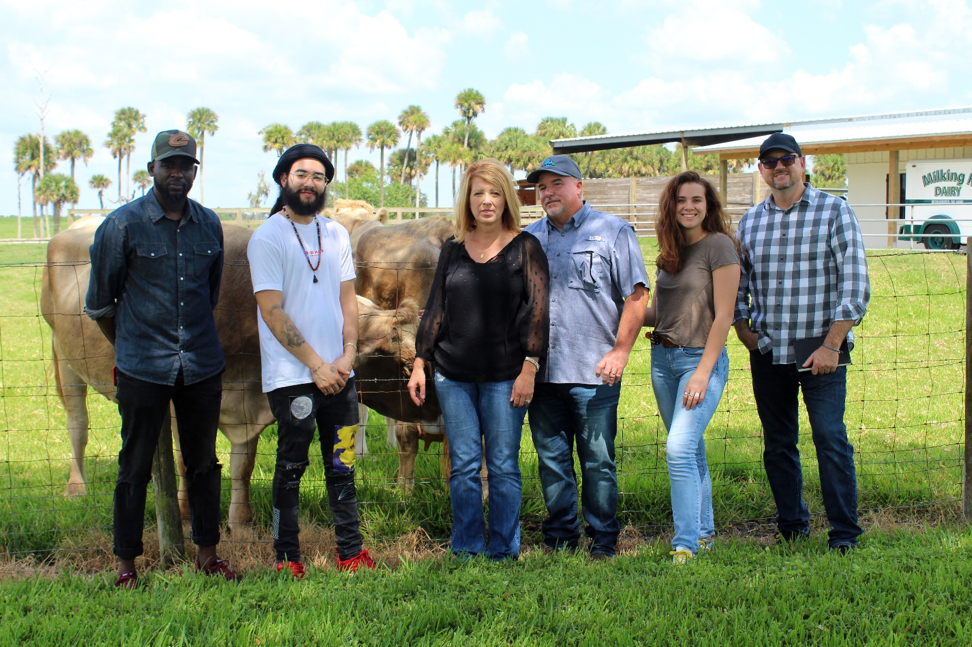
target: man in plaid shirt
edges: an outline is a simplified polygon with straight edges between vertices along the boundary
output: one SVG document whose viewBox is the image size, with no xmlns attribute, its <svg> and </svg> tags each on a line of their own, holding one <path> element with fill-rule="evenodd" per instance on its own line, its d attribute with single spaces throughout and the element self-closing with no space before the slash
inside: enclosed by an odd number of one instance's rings
<svg viewBox="0 0 972 647">
<path fill-rule="evenodd" d="M 856 216 L 844 200 L 817 190 L 803 182 L 806 164 L 798 143 L 788 134 L 774 133 L 760 147 L 759 170 L 772 195 L 748 211 L 740 221 L 736 235 L 741 247 L 741 277 L 733 323 L 740 341 L 750 350 L 754 396 L 764 433 L 764 464 L 777 507 L 777 525 L 783 541 L 809 535 L 809 514 L 802 496 L 802 472 L 798 448 L 798 390 L 802 390 L 817 453 L 823 502 L 830 523 L 829 546 L 843 553 L 854 548 L 862 531 L 857 522 L 857 487 L 853 452 L 843 420 L 846 392 L 846 367 L 838 366 L 839 350 L 845 341 L 853 348 L 852 327 L 862 320 L 871 294 L 863 243 Z M 801 366 L 797 365 L 793 342 L 811 338 L 823 339 Z"/>
</svg>

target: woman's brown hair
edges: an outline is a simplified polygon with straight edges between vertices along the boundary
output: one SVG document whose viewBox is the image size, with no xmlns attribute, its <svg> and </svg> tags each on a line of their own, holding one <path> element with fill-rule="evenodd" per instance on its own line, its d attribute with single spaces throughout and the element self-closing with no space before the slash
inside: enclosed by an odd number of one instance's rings
<svg viewBox="0 0 972 647">
<path fill-rule="evenodd" d="M 702 229 L 707 232 L 723 233 L 731 238 L 730 229 L 730 221 L 712 184 L 695 171 L 685 171 L 672 178 L 664 188 L 659 201 L 659 213 L 655 227 L 660 253 L 656 260 L 656 267 L 670 274 L 675 274 L 681 270 L 682 262 L 682 253 L 686 245 L 685 233 L 677 220 L 678 192 L 684 184 L 697 183 L 703 187 L 706 206 L 706 214 L 702 223 Z"/>
</svg>

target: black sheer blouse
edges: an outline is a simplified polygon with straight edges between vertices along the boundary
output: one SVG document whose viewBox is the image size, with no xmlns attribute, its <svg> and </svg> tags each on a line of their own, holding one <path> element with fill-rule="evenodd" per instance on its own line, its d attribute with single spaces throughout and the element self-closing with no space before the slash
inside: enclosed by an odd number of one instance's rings
<svg viewBox="0 0 972 647">
<path fill-rule="evenodd" d="M 546 357 L 549 332 L 549 276 L 547 259 L 539 242 L 533 235 L 522 231 L 489 262 L 477 263 L 470 258 L 464 245 L 451 238 L 443 244 L 430 293 L 416 338 L 416 355 L 427 361 L 434 361 L 436 369 L 449 379 L 464 382 L 489 382 L 513 380 L 521 373 L 524 357 Z"/>
</svg>

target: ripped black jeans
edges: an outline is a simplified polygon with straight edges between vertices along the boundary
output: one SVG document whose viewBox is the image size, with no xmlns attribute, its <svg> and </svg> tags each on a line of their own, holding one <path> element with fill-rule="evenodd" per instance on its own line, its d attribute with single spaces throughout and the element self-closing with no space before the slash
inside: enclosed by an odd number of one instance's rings
<svg viewBox="0 0 972 647">
<path fill-rule="evenodd" d="M 358 421 L 357 396 L 353 376 L 339 394 L 325 395 L 312 383 L 279 388 L 267 394 L 271 410 L 278 423 L 278 444 L 272 490 L 273 540 L 277 561 L 301 561 L 298 516 L 300 480 L 309 464 L 309 448 L 314 436 L 314 430 L 318 429 L 324 463 L 326 490 L 335 528 L 336 541 L 339 555 L 344 560 L 357 556 L 362 548 L 354 474 L 355 433 Z"/>
</svg>

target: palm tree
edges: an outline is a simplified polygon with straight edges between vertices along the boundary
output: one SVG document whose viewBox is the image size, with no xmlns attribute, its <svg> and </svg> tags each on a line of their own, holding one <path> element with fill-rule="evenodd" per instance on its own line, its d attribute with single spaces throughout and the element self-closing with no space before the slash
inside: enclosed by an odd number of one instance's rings
<svg viewBox="0 0 972 647">
<path fill-rule="evenodd" d="M 39 224 L 37 217 L 38 213 L 37 186 L 40 177 L 54 168 L 57 163 L 56 155 L 45 155 L 43 165 L 43 174 L 41 167 L 41 139 L 39 135 L 33 134 L 29 134 L 19 137 L 14 146 L 14 160 L 16 172 L 21 175 L 29 173 L 31 177 L 32 197 L 33 229 L 35 238 L 40 236 Z M 45 137 L 44 146 L 45 152 L 54 150 Z"/>
<path fill-rule="evenodd" d="M 93 157 L 94 153 L 89 137 L 80 130 L 68 130 L 60 133 L 54 140 L 59 148 L 59 156 L 61 160 L 70 160 L 70 176 L 72 180 L 76 180 L 75 171 L 76 161 L 80 159 L 87 165 L 88 161 Z"/>
<path fill-rule="evenodd" d="M 122 192 L 122 161 L 125 155 L 126 151 L 133 147 L 133 134 L 120 125 L 113 125 L 104 144 L 104 146 L 110 150 L 112 157 L 118 160 L 118 203 L 121 204 L 123 199 Z"/>
<path fill-rule="evenodd" d="M 475 156 L 486 147 L 486 139 L 483 133 L 473 124 L 460 120 L 456 120 L 442 132 L 447 142 L 439 151 L 443 161 L 447 162 L 452 168 L 453 172 L 452 185 L 454 196 L 456 191 L 456 177 L 458 169 L 467 165 L 473 160 Z"/>
<path fill-rule="evenodd" d="M 97 191 L 100 205 L 100 209 L 104 210 L 103 195 L 105 190 L 110 186 L 111 180 L 103 174 L 96 174 L 89 179 L 89 187 Z"/>
<path fill-rule="evenodd" d="M 49 174 L 42 178 L 38 186 L 38 196 L 42 202 L 53 204 L 53 234 L 59 233 L 61 210 L 65 203 L 73 203 L 78 200 L 79 190 L 73 179 L 62 173 Z"/>
<path fill-rule="evenodd" d="M 400 133 L 394 124 L 387 120 L 379 120 L 370 125 L 367 129 L 367 137 L 369 150 L 373 151 L 376 148 L 380 149 L 380 171 L 379 176 L 380 198 L 380 207 L 384 207 L 385 157 L 384 152 L 386 148 L 391 148 L 397 145 L 400 138 Z"/>
<path fill-rule="evenodd" d="M 349 195 L 348 170 L 348 158 L 350 149 L 361 145 L 362 141 L 362 134 L 358 125 L 351 121 L 339 122 L 337 142 L 337 147 L 345 151 L 344 169 L 345 167 L 345 198 L 347 199 Z"/>
<path fill-rule="evenodd" d="M 145 120 L 146 116 L 134 107 L 125 107 L 116 111 L 112 125 L 114 130 L 116 125 L 128 132 L 129 136 L 127 142 L 124 152 L 126 156 L 126 196 L 129 192 L 130 186 L 127 179 L 131 174 L 130 169 L 131 155 L 135 148 L 135 134 L 139 132 L 146 132 Z"/>
<path fill-rule="evenodd" d="M 467 126 L 464 148 L 469 148 L 468 141 L 469 128 L 473 119 L 485 110 L 486 101 L 483 95 L 478 91 L 472 88 L 469 88 L 459 93 L 456 98 L 455 106 L 459 111 Z"/>
<path fill-rule="evenodd" d="M 296 142 L 312 144 L 324 148 L 323 143 L 326 138 L 326 127 L 322 122 L 316 121 L 312 121 L 305 124 L 295 133 L 294 138 Z"/>
<path fill-rule="evenodd" d="M 491 141 L 488 146 L 489 154 L 493 157 L 509 166 L 511 173 L 519 168 L 525 141 L 528 136 L 524 129 L 517 127 L 508 127 L 501 131 L 495 140 Z"/>
<path fill-rule="evenodd" d="M 265 153 L 274 149 L 277 153 L 278 157 L 288 148 L 295 143 L 295 138 L 293 132 L 288 126 L 278 123 L 274 123 L 260 130 L 259 134 L 263 137 L 264 145 L 263 149 Z"/>
<path fill-rule="evenodd" d="M 567 117 L 561 117 L 557 118 L 551 117 L 544 117 L 537 126 L 536 135 L 548 140 L 572 138 L 577 136 L 577 131 L 575 126 L 569 122 Z"/>
<path fill-rule="evenodd" d="M 442 148 L 445 143 L 445 137 L 441 134 L 434 134 L 427 138 L 423 150 L 423 155 L 427 155 L 435 164 L 435 207 L 439 208 L 439 165 L 442 160 L 440 155 Z"/>
<path fill-rule="evenodd" d="M 204 153 L 205 135 L 213 136 L 218 129 L 218 115 L 212 110 L 206 107 L 199 107 L 190 111 L 187 116 L 187 131 L 197 142 L 199 151 L 200 169 L 200 202 L 204 204 Z"/>
<path fill-rule="evenodd" d="M 579 135 L 583 137 L 594 136 L 602 136 L 607 134 L 607 128 L 599 122 L 595 121 L 594 122 L 590 122 L 583 127 Z M 590 151 L 586 153 L 588 162 L 585 177 L 590 177 L 594 151 Z"/>
<path fill-rule="evenodd" d="M 153 180 L 145 168 L 135 172 L 133 176 L 133 180 L 136 185 L 136 187 L 141 189 L 141 196 L 144 197 L 148 188 L 152 186 Z"/>
<path fill-rule="evenodd" d="M 418 132 L 420 142 L 421 133 L 428 128 L 430 124 L 428 116 L 419 106 L 414 105 L 410 105 L 399 114 L 398 121 L 399 126 L 403 132 L 408 133 L 408 139 L 405 149 L 408 150 L 411 146 L 412 134 Z M 407 162 L 402 168 L 400 183 L 404 185 L 407 166 Z"/>
</svg>

